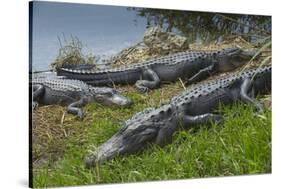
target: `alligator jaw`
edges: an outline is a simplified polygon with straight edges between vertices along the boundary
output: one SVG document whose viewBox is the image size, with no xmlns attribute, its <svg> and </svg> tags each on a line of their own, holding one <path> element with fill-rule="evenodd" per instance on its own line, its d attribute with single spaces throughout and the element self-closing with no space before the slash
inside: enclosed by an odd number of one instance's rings
<svg viewBox="0 0 281 189">
<path fill-rule="evenodd" d="M 119 92 L 114 89 L 106 87 L 94 88 L 96 87 L 90 87 L 90 91 L 92 92 L 94 100 L 102 104 L 110 106 L 115 105 L 120 106 L 127 107 L 133 104 L 133 103 L 130 99 L 126 97 L 121 95 Z"/>
<path fill-rule="evenodd" d="M 89 154 L 85 159 L 85 164 L 87 168 L 94 167 L 97 163 L 101 163 L 107 160 L 113 159 L 115 157 L 119 155 L 130 154 L 134 153 L 141 150 L 147 146 L 147 144 L 154 142 L 157 136 L 159 127 L 158 123 L 153 123 L 153 120 L 147 119 L 141 122 L 128 122 L 114 135 L 107 141 L 97 148 L 94 153 Z"/>
<path fill-rule="evenodd" d="M 101 163 L 107 160 L 111 159 L 119 154 L 121 149 L 122 149 L 123 139 L 120 135 L 119 138 L 116 133 L 115 135 L 110 138 L 107 142 L 103 144 L 95 151 L 91 153 L 85 157 L 85 164 L 86 168 L 90 168 L 95 166 L 97 163 Z"/>
<path fill-rule="evenodd" d="M 245 51 L 238 48 L 230 48 L 225 50 L 220 54 L 218 55 L 217 60 L 218 61 L 217 68 L 219 71 L 220 72 L 227 72 L 235 69 L 249 62 L 251 59 L 256 53 L 256 51 Z"/>
<path fill-rule="evenodd" d="M 124 96 L 120 95 L 116 93 L 117 94 L 112 94 L 112 96 L 97 95 L 95 96 L 95 100 L 100 103 L 108 106 L 116 106 L 114 105 L 119 106 L 128 107 L 132 105 L 133 103 L 130 99 Z"/>
<path fill-rule="evenodd" d="M 112 103 L 120 106 L 128 107 L 132 105 L 133 103 L 131 100 L 121 95 L 115 94 L 114 94 L 110 100 Z"/>
<path fill-rule="evenodd" d="M 241 58 L 247 59 L 251 58 L 257 54 L 257 51 L 242 51 L 240 57 L 241 55 Z"/>
<path fill-rule="evenodd" d="M 176 124 L 171 125 L 172 122 L 178 118 L 175 115 L 173 109 L 170 105 L 165 105 L 157 109 L 147 109 L 134 115 L 131 119 L 127 120 L 122 128 L 107 141 L 97 148 L 94 153 L 91 154 L 86 157 L 85 160 L 86 167 L 92 167 L 99 163 L 112 159 L 118 155 L 131 154 L 146 148 L 147 145 L 151 143 L 162 144 L 162 139 L 166 140 L 165 139 L 164 135 L 168 137 L 172 135 L 176 127 Z"/>
</svg>

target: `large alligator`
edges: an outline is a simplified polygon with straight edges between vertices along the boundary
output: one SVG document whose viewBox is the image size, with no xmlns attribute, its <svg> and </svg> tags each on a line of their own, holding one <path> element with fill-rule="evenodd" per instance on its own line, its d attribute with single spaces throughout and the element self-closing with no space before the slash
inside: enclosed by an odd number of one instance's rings
<svg viewBox="0 0 281 189">
<path fill-rule="evenodd" d="M 252 58 L 255 53 L 254 51 L 244 51 L 238 48 L 229 48 L 218 51 L 209 52 L 193 51 L 182 52 L 157 58 L 154 58 L 141 63 L 119 66 L 121 67 L 97 70 L 93 69 L 75 69 L 75 67 L 65 65 L 57 69 L 57 74 L 61 76 L 65 76 L 68 78 L 81 80 L 94 86 L 99 86 L 119 84 L 135 84 L 137 88 L 142 92 L 159 87 L 161 82 L 166 81 L 176 81 L 180 78 L 188 83 L 199 81 L 217 72 L 223 72 L 230 71 L 244 64 Z"/>
<path fill-rule="evenodd" d="M 133 103 L 129 99 L 119 94 L 115 89 L 106 87 L 94 87 L 87 84 L 81 81 L 76 80 L 64 79 L 56 77 L 45 77 L 41 77 L 33 78 L 31 86 L 33 93 L 33 102 L 32 106 L 35 107 L 37 103 L 42 104 L 57 104 L 68 105 L 67 110 L 68 112 L 76 115 L 83 119 L 84 114 L 80 107 L 90 102 L 94 101 L 105 105 L 109 105 L 128 106 Z"/>
<path fill-rule="evenodd" d="M 155 143 L 161 146 L 171 142 L 173 133 L 180 128 L 189 128 L 194 125 L 211 123 L 211 121 L 218 122 L 222 121 L 222 115 L 211 113 L 221 104 L 231 104 L 238 101 L 253 104 L 259 112 L 263 111 L 262 105 L 253 98 L 258 94 L 263 94 L 271 92 L 271 66 L 267 67 L 253 69 L 235 73 L 223 78 L 207 82 L 207 83 L 195 86 L 194 87 L 171 99 L 170 103 L 157 108 L 149 108 L 136 114 L 130 119 L 125 122 L 123 127 L 107 141 L 97 148 L 97 150 L 93 153 L 88 155 L 85 160 L 86 166 L 91 167 L 97 163 L 101 163 L 111 159 L 118 155 L 130 154 L 138 151 L 144 148 L 150 143 Z"/>
</svg>

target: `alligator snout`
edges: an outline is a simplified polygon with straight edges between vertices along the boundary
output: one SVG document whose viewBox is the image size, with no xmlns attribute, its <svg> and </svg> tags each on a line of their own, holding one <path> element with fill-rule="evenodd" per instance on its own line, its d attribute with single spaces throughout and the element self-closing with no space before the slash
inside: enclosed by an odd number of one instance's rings
<svg viewBox="0 0 281 189">
<path fill-rule="evenodd" d="M 97 163 L 101 163 L 108 160 L 112 159 L 118 155 L 131 154 L 141 150 L 146 147 L 148 143 L 154 141 L 157 135 L 158 128 L 157 123 L 151 124 L 152 122 L 145 117 L 144 117 L 145 121 L 141 122 L 135 122 L 135 120 L 131 121 L 126 121 L 125 125 L 115 134 L 107 141 L 97 148 L 94 152 L 89 154 L 85 159 L 85 164 L 87 168 L 94 167 Z M 141 115 L 137 114 L 136 119 Z"/>
<path fill-rule="evenodd" d="M 114 105 L 128 107 L 132 105 L 133 103 L 130 99 L 122 95 L 117 91 L 115 89 L 109 88 L 103 87 L 105 88 L 98 88 L 100 89 L 95 88 L 93 93 L 95 94 L 94 97 L 95 100 L 100 103 L 106 105 L 110 106 Z"/>
<path fill-rule="evenodd" d="M 246 51 L 239 48 L 230 48 L 223 51 L 219 54 L 217 56 L 217 62 L 218 60 L 217 68 L 219 71 L 220 72 L 225 72 L 230 71 L 239 67 L 245 64 L 249 61 L 250 61 L 252 57 L 256 55 L 257 52 L 255 51 Z"/>
<path fill-rule="evenodd" d="M 122 106 L 127 107 L 131 106 L 133 103 L 133 101 L 126 97 L 116 94 L 111 98 L 112 103 L 115 104 Z"/>
<path fill-rule="evenodd" d="M 244 59 L 248 59 L 251 58 L 257 54 L 257 51 L 242 51 L 241 53 L 241 57 L 246 58 Z"/>
<path fill-rule="evenodd" d="M 123 143 L 123 138 L 121 135 L 117 134 L 115 134 L 106 142 L 104 143 L 100 146 L 93 152 L 92 152 L 86 156 L 84 160 L 86 168 L 90 168 L 95 166 L 97 163 L 101 163 L 107 160 L 109 160 L 122 153 L 122 150 L 124 146 Z"/>
</svg>

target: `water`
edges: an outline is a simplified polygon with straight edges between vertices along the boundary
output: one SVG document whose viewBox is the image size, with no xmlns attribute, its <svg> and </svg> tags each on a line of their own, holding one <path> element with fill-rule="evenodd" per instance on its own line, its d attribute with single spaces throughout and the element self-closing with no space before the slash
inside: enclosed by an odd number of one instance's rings
<svg viewBox="0 0 281 189">
<path fill-rule="evenodd" d="M 102 57 L 108 57 L 115 54 L 121 50 L 134 44 L 142 40 L 143 34 L 146 28 L 146 18 L 136 16 L 135 11 L 128 11 L 126 7 L 109 6 L 65 3 L 39 2 L 34 2 L 33 9 L 33 39 L 32 43 L 33 47 L 32 58 L 32 67 L 33 71 L 37 71 L 49 69 L 49 65 L 54 61 L 58 53 L 60 46 L 58 39 L 58 35 L 62 40 L 64 35 L 69 41 L 71 35 L 79 38 L 79 39 L 85 46 L 83 50 L 85 54 L 91 52 Z"/>
<path fill-rule="evenodd" d="M 124 49 L 142 41 L 143 35 L 148 25 L 160 25 L 164 30 L 170 28 L 170 31 L 180 34 L 186 37 L 190 43 L 195 43 L 200 44 L 207 43 L 212 40 L 222 41 L 225 35 L 233 35 L 242 36 L 249 41 L 254 42 L 259 39 L 266 37 L 271 34 L 271 17 L 266 16 L 248 15 L 229 15 L 234 21 L 226 19 L 219 14 L 214 13 L 185 11 L 168 11 L 140 8 L 129 11 L 127 7 L 109 6 L 82 4 L 65 3 L 43 2 L 34 2 L 33 11 L 33 40 L 32 65 L 33 71 L 37 71 L 49 69 L 49 65 L 53 62 L 58 54 L 60 46 L 58 38 L 63 39 L 63 35 L 71 42 L 71 36 L 77 37 L 83 43 L 83 53 L 86 54 L 92 53 L 103 59 L 106 59 Z M 260 33 L 255 28 L 257 27 L 269 33 L 264 36 L 264 32 Z M 143 16 L 137 16 L 140 12 Z M 173 16 L 171 20 L 171 12 Z"/>
</svg>

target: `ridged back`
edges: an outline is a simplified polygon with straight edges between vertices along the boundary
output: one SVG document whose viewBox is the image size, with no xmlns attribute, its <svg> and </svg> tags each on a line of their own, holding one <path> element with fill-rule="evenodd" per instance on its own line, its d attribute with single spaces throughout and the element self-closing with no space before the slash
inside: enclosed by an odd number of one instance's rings
<svg viewBox="0 0 281 189">
<path fill-rule="evenodd" d="M 180 63 L 184 61 L 186 62 L 190 61 L 191 62 L 201 58 L 203 59 L 211 56 L 221 51 L 217 51 L 212 52 L 194 51 L 185 51 L 187 52 L 182 52 L 169 55 L 150 59 L 146 61 L 138 63 L 125 65 L 122 65 L 116 68 L 111 68 L 98 70 L 92 69 L 74 69 L 70 67 L 63 67 L 59 68 L 58 72 L 63 73 L 61 74 L 68 72 L 76 74 L 81 74 L 85 75 L 90 74 L 97 74 L 112 73 L 121 72 L 140 69 L 145 67 L 149 67 L 152 65 L 159 65 L 157 64 L 166 65 L 171 65 Z"/>
<path fill-rule="evenodd" d="M 32 79 L 32 85 L 34 85 L 39 84 L 57 91 L 64 91 L 87 92 L 89 91 L 89 86 L 85 83 L 81 81 L 77 80 L 64 79 L 46 78 L 34 78 L 36 79 Z"/>
<path fill-rule="evenodd" d="M 171 103 L 176 104 L 186 103 L 191 101 L 191 100 L 200 96 L 204 96 L 212 93 L 216 91 L 217 90 L 231 86 L 235 81 L 244 79 L 245 78 L 253 78 L 255 76 L 259 76 L 266 72 L 271 72 L 271 66 L 265 66 L 267 67 L 257 68 L 251 69 L 240 72 L 239 71 L 228 75 L 224 77 L 219 79 L 215 79 L 203 84 L 193 86 L 193 87 L 187 90 L 186 90 L 181 94 L 171 99 Z"/>
</svg>

